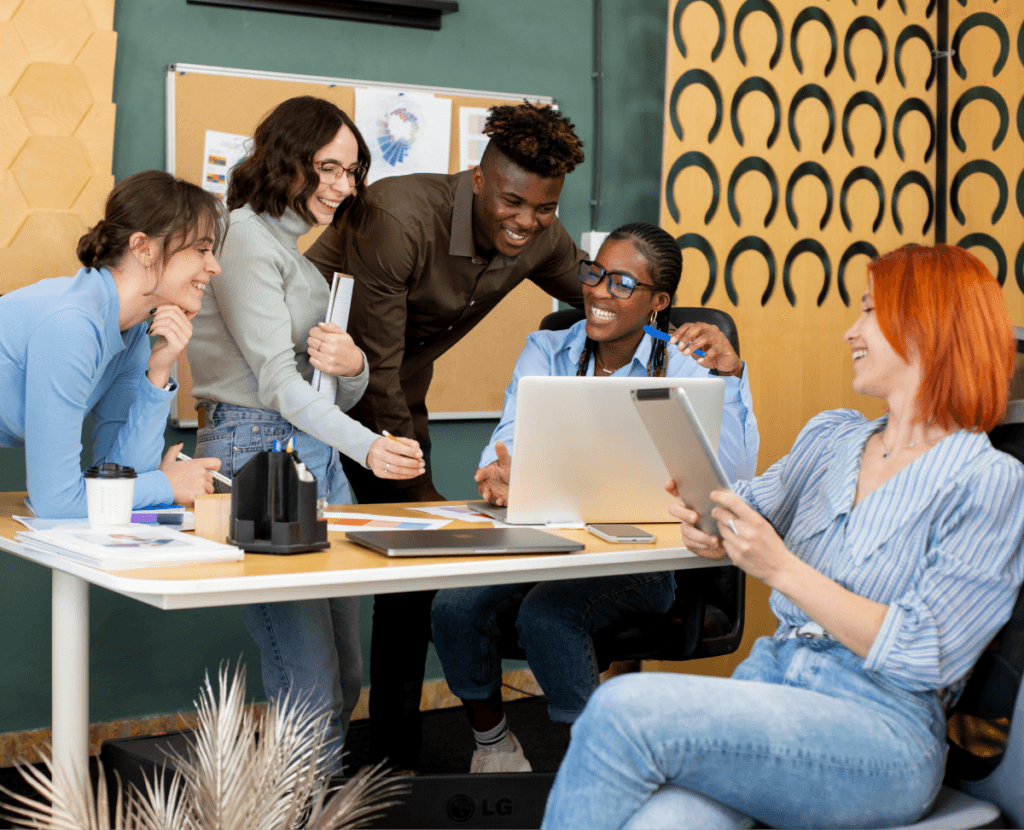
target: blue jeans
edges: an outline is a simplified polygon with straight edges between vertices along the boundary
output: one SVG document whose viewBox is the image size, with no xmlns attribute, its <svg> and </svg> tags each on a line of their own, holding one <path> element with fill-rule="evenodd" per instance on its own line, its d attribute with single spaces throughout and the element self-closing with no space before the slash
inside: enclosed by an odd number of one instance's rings
<svg viewBox="0 0 1024 830">
<path fill-rule="evenodd" d="M 750 827 L 748 816 L 771 827 L 879 827 L 913 823 L 929 809 L 942 782 L 945 758 L 944 724 L 936 723 L 913 693 L 896 693 L 882 688 L 862 669 L 863 661 L 835 640 L 760 640 L 731 679 L 655 673 L 618 677 L 599 688 L 572 730 L 572 739 L 550 794 L 543 828 Z"/>
<path fill-rule="evenodd" d="M 630 612 L 665 612 L 674 601 L 675 581 L 672 571 L 545 582 L 501 585 L 439 591 L 432 609 L 433 640 L 451 691 L 463 700 L 484 700 L 501 689 L 501 660 L 497 646 L 500 635 L 497 618 L 510 606 L 522 602 L 516 623 L 519 640 L 536 678 L 549 700 L 548 715 L 555 722 L 572 723 L 577 719 L 600 680 L 591 634 Z"/>
<path fill-rule="evenodd" d="M 305 695 L 331 713 L 330 737 L 335 748 L 340 749 L 362 687 L 362 660 L 359 632 L 359 597 L 338 598 L 254 604 L 242 607 L 243 620 L 262 654 L 262 677 L 267 698 L 290 694 L 293 699 Z M 295 428 L 277 412 L 218 403 L 206 405 L 206 426 L 198 432 L 197 456 L 220 458 L 223 472 L 232 477 L 259 451 L 271 449 L 273 440 L 294 439 L 294 449 L 317 480 L 318 497 L 327 499 L 329 504 L 351 504 L 351 493 L 335 449 Z"/>
</svg>

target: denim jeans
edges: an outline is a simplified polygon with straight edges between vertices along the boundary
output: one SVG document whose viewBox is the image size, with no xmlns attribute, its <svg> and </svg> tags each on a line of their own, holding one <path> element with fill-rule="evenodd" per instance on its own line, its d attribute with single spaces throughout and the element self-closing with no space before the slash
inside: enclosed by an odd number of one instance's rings
<svg viewBox="0 0 1024 830">
<path fill-rule="evenodd" d="M 675 583 L 672 571 L 545 582 L 501 585 L 439 591 L 432 609 L 433 638 L 450 690 L 463 700 L 484 700 L 501 688 L 501 661 L 497 646 L 500 635 L 497 618 L 513 604 L 522 603 L 516 620 L 517 636 L 537 680 L 549 700 L 548 713 L 553 722 L 573 723 L 599 682 L 598 665 L 591 634 L 630 612 L 665 612 L 674 601 Z"/>
<path fill-rule="evenodd" d="M 750 827 L 748 816 L 771 827 L 879 827 L 913 823 L 929 809 L 942 782 L 945 758 L 944 724 L 936 723 L 913 698 L 886 690 L 862 670 L 863 660 L 834 640 L 773 640 L 762 637 L 731 679 L 688 675 L 652 673 L 618 677 L 598 689 L 572 730 L 572 740 L 550 793 L 543 828 Z"/>
<path fill-rule="evenodd" d="M 293 699 L 306 695 L 331 712 L 330 739 L 339 750 L 362 687 L 362 660 L 359 633 L 359 597 L 338 598 L 254 604 L 241 607 L 245 625 L 261 651 L 263 684 L 268 698 L 290 694 Z M 221 458 L 223 473 L 233 477 L 258 451 L 271 449 L 273 440 L 293 438 L 295 451 L 317 479 L 317 495 L 332 504 L 352 503 L 349 487 L 335 449 L 295 428 L 277 412 L 218 403 L 207 405 L 206 424 L 198 433 L 197 456 Z"/>
</svg>

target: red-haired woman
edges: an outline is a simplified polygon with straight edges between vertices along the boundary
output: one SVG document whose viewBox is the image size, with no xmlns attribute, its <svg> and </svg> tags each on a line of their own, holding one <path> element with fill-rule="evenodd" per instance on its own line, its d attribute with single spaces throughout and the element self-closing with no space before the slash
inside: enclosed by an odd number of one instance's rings
<svg viewBox="0 0 1024 830">
<path fill-rule="evenodd" d="M 853 359 L 855 392 L 885 399 L 890 413 L 872 422 L 851 409 L 826 412 L 809 421 L 789 453 L 760 477 L 712 495 L 721 536 L 709 536 L 695 527 L 696 513 L 682 504 L 673 507 L 686 547 L 703 557 L 729 560 L 773 589 L 770 604 L 779 621 L 775 635 L 760 639 L 730 679 L 647 673 L 616 679 L 599 688 L 574 726 L 571 744 L 549 799 L 544 827 L 744 827 L 752 818 L 773 827 L 874 827 L 911 823 L 928 810 L 941 784 L 945 759 L 945 709 L 958 698 L 974 662 L 1010 614 L 1024 571 L 1024 466 L 992 447 L 986 435 L 1004 412 L 1015 352 L 1008 312 L 1000 287 L 978 259 L 957 247 L 904 247 L 873 261 L 861 315 L 845 335 Z"/>
</svg>

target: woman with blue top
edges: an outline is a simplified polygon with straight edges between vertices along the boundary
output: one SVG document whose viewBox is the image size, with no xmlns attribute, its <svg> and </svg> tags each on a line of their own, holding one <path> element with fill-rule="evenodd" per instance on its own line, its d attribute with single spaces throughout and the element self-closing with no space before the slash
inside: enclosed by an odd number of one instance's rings
<svg viewBox="0 0 1024 830">
<path fill-rule="evenodd" d="M 338 450 L 386 480 L 412 478 L 425 471 L 417 441 L 380 436 L 344 414 L 364 393 L 369 375 L 364 354 L 338 325 L 324 322 L 330 290 L 316 267 L 298 252 L 297 241 L 315 225 L 344 224 L 349 232 L 360 233 L 368 210 L 364 194 L 369 152 L 355 125 L 343 111 L 329 101 L 307 96 L 285 100 L 257 125 L 249 155 L 231 171 L 228 190 L 231 226 L 221 253 L 222 273 L 213 281 L 189 347 L 194 396 L 205 409 L 205 425 L 200 429 L 197 454 L 219 458 L 231 476 L 258 452 L 272 449 L 273 441 L 294 438 L 294 449 L 317 480 L 318 496 L 331 504 L 352 503 L 349 487 L 338 456 Z M 331 738 L 340 743 L 362 686 L 357 597 L 254 604 L 243 608 L 245 624 L 261 650 L 264 687 L 268 696 L 305 695 L 332 711 Z M 330 397 L 310 385 L 314 369 L 337 378 L 337 394 Z"/>
<path fill-rule="evenodd" d="M 586 318 L 567 330 L 532 332 L 517 362 L 500 422 L 483 454 L 476 476 L 479 492 L 492 503 L 505 504 L 511 464 L 511 448 L 518 382 L 523 376 L 625 376 L 706 377 L 713 373 L 725 378 L 726 388 L 718 456 L 733 479 L 749 478 L 755 471 L 759 439 L 745 368 L 718 327 L 702 323 L 684 325 L 672 334 L 670 345 L 643 332 L 646 323 L 668 333 L 671 301 L 681 277 L 682 255 L 672 235 L 650 224 L 633 222 L 609 234 L 594 261 L 580 264 Z M 495 622 L 502 610 L 521 602 L 517 622 L 518 635 L 536 679 L 548 697 L 550 719 L 565 724 L 574 723 L 600 678 L 590 634 L 625 614 L 635 612 L 663 612 L 673 604 L 675 589 L 674 573 L 666 572 L 449 590 L 438 593 L 432 611 L 434 639 L 449 687 L 465 703 L 477 743 L 470 772 L 528 771 L 530 766 L 516 737 L 507 730 L 501 699 L 501 662 L 497 647 L 500 632 Z M 691 356 L 699 348 L 706 353 L 701 359 Z"/>
<path fill-rule="evenodd" d="M 83 420 L 92 414 L 93 463 L 113 462 L 135 468 L 134 507 L 173 502 L 191 504 L 195 495 L 213 492 L 211 472 L 221 465 L 212 459 L 177 462 L 178 444 L 163 453 L 166 421 L 178 385 L 170 377 L 171 368 L 192 334 L 191 318 L 199 311 L 205 286 L 220 271 L 214 253 L 224 230 L 223 215 L 215 198 L 198 187 L 156 170 L 128 176 L 108 195 L 103 218 L 78 241 L 77 255 L 83 266 L 74 277 L 48 278 L 0 297 L 0 447 L 25 447 L 28 493 L 33 508 L 40 517 L 86 517 L 86 490 L 81 468 Z M 150 335 L 158 337 L 151 349 Z"/>
<path fill-rule="evenodd" d="M 729 560 L 773 589 L 770 603 L 779 621 L 774 636 L 761 638 L 730 679 L 653 673 L 616 678 L 597 691 L 573 729 L 572 740 L 551 793 L 544 828 L 749 828 L 753 819 L 773 827 L 878 827 L 911 824 L 927 812 L 941 785 L 946 755 L 946 710 L 957 701 L 974 663 L 1010 615 L 1024 572 L 1024 466 L 992 447 L 986 434 L 1004 414 L 1014 362 L 1014 338 L 1000 285 L 975 256 L 954 246 L 902 248 L 872 261 L 860 316 L 844 336 L 851 349 L 855 391 L 885 400 L 889 414 L 873 421 L 849 409 L 822 413 L 806 425 L 789 453 L 760 477 L 712 495 L 720 537 L 696 529 L 696 514 L 683 504 L 673 506 L 687 548 L 704 557 Z"/>
</svg>

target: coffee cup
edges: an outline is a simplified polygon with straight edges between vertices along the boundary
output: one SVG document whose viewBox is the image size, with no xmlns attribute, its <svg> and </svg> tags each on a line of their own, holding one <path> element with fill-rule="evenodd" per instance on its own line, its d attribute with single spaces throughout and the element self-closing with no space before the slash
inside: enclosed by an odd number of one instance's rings
<svg viewBox="0 0 1024 830">
<path fill-rule="evenodd" d="M 135 479 L 137 475 L 133 468 L 110 462 L 106 462 L 89 468 L 85 473 L 88 516 L 90 526 L 97 528 L 126 526 L 131 523 Z"/>
</svg>

